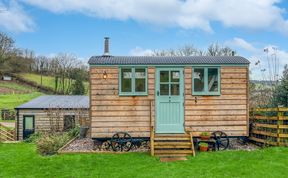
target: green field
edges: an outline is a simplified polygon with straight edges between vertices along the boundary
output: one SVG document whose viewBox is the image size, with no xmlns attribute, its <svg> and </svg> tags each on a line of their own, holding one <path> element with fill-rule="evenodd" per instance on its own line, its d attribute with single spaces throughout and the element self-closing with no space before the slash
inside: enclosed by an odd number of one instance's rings
<svg viewBox="0 0 288 178">
<path fill-rule="evenodd" d="M 11 109 L 15 108 L 17 106 L 29 101 L 34 98 L 39 97 L 37 96 L 43 95 L 42 93 L 38 92 L 31 92 L 33 93 L 19 94 L 9 94 L 1 95 L 0 93 L 0 108 Z"/>
<path fill-rule="evenodd" d="M 196 178 L 225 177 L 229 178 L 234 177 L 260 178 L 273 177 L 288 177 L 288 161 L 287 157 L 288 153 L 288 148 L 284 148 L 276 147 L 253 151 L 229 151 L 201 153 L 194 157 L 189 157 L 188 161 L 184 161 L 165 163 L 161 163 L 158 158 L 152 157 L 147 153 L 108 154 L 71 154 L 50 156 L 44 157 L 37 154 L 34 144 L 19 143 L 21 144 L 0 144 L 0 177 L 55 177 L 60 178 L 64 177 L 71 178 L 83 177 L 87 178 L 92 177 L 96 178 L 109 177 L 138 178 L 136 177 L 151 178 L 157 177 L 169 178 L 198 177 Z"/>
<path fill-rule="evenodd" d="M 19 76 L 27 80 L 32 81 L 40 85 L 41 85 L 41 75 L 37 74 L 29 73 L 23 73 L 19 74 Z M 42 85 L 48 87 L 52 89 L 55 89 L 55 77 L 49 76 L 42 76 Z M 87 92 L 88 85 L 88 82 L 84 82 L 85 88 Z M 68 83 L 68 79 L 64 82 Z"/>
<path fill-rule="evenodd" d="M 13 82 L 8 82 L 0 81 L 0 91 L 2 91 L 0 94 L 0 109 L 3 108 L 8 109 L 12 109 L 19 105 L 24 103 L 43 94 L 28 86 Z"/>
</svg>

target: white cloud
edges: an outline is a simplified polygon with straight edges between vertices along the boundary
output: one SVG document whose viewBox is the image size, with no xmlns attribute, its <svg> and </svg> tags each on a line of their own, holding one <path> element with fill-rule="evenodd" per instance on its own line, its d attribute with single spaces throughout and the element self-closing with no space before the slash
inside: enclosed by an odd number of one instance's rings
<svg viewBox="0 0 288 178">
<path fill-rule="evenodd" d="M 256 52 L 257 50 L 252 44 L 248 42 L 241 38 L 236 37 L 231 40 L 226 41 L 224 44 L 227 46 L 232 47 L 236 47 L 241 48 L 248 51 L 252 52 Z"/>
<path fill-rule="evenodd" d="M 33 31 L 35 25 L 31 17 L 26 14 L 18 3 L 14 0 L 13 0 L 8 3 L 9 4 L 5 4 L 2 2 L 0 2 L 0 9 L 2 9 L 0 13 L 0 27 L 4 28 L 10 31 L 17 32 L 22 32 Z"/>
<path fill-rule="evenodd" d="M 130 49 L 130 53 L 129 51 L 130 55 L 135 56 L 151 56 L 153 53 L 154 52 L 150 49 L 144 49 L 140 47 L 137 47 L 135 48 L 131 50 Z"/>
<path fill-rule="evenodd" d="M 260 30 L 277 31 L 288 35 L 288 20 L 284 18 L 285 9 L 283 9 L 277 6 L 278 0 L 263 0 L 259 1 L 251 0 L 242 0 L 240 3 L 239 0 L 155 0 L 101 0 L 87 0 L 83 1 L 75 0 L 20 0 L 26 3 L 57 13 L 74 12 L 79 12 L 90 16 L 94 16 L 102 18 L 110 18 L 123 20 L 131 19 L 139 22 L 143 22 L 165 26 L 175 26 L 187 29 L 193 29 L 195 28 L 210 32 L 214 30 L 211 27 L 211 22 L 219 22 L 228 27 L 237 27 L 256 30 Z"/>
</svg>

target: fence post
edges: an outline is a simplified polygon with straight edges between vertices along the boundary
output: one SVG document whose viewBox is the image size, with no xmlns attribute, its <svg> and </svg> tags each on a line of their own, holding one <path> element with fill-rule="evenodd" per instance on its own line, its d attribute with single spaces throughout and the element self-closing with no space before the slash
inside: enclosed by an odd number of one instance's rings
<svg viewBox="0 0 288 178">
<path fill-rule="evenodd" d="M 281 139 L 280 135 L 282 132 L 282 128 L 279 127 L 283 125 L 283 122 L 282 117 L 284 113 L 283 112 L 282 110 L 281 112 L 281 108 L 277 107 L 277 146 L 280 146 L 281 144 Z"/>
</svg>

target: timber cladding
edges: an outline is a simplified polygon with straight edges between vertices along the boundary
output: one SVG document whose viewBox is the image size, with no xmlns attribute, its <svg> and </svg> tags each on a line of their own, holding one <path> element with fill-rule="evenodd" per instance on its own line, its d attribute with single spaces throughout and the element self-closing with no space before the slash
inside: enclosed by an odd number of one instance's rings
<svg viewBox="0 0 288 178">
<path fill-rule="evenodd" d="M 19 116 L 18 128 L 17 133 L 18 131 L 18 140 L 23 140 L 23 125 L 24 117 L 27 116 L 33 116 L 35 124 L 34 122 L 35 133 L 40 132 L 48 132 L 52 130 L 50 129 L 56 129 L 63 130 L 64 124 L 64 115 L 74 115 L 75 117 L 75 124 L 78 125 L 90 125 L 89 115 L 88 114 L 88 110 L 60 110 L 62 111 L 50 109 L 49 110 L 37 109 L 19 109 L 18 112 Z M 52 113 L 55 116 L 51 116 Z"/>
<path fill-rule="evenodd" d="M 90 98 L 91 138 L 103 138 L 111 137 L 115 132 L 122 131 L 129 132 L 134 137 L 150 137 L 150 102 L 155 100 L 155 67 L 151 66 L 148 67 L 148 96 L 119 96 L 118 90 L 119 86 L 119 68 L 116 66 L 98 66 L 96 67 L 90 66 L 90 81 L 91 85 Z M 185 131 L 193 131 L 193 135 L 198 135 L 205 130 L 210 132 L 220 130 L 225 132 L 231 136 L 247 136 L 248 130 L 247 126 L 248 122 L 248 73 L 249 71 L 248 66 L 233 66 L 220 66 L 221 74 L 220 78 L 221 82 L 221 94 L 218 96 L 193 96 L 192 89 L 192 67 L 184 67 L 185 101 L 184 105 Z M 155 102 L 152 102 L 152 120 L 155 121 Z M 107 78 L 103 79 L 103 72 L 107 72 Z"/>
</svg>

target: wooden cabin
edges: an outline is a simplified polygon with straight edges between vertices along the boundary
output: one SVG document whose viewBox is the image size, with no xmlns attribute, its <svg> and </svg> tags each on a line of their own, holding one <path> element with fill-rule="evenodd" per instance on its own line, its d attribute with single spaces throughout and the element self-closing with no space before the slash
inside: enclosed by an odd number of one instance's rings
<svg viewBox="0 0 288 178">
<path fill-rule="evenodd" d="M 89 113 L 89 96 L 84 96 L 46 95 L 44 96 L 40 96 L 34 99 L 15 108 L 17 112 L 16 121 L 16 140 L 23 140 L 29 137 L 31 134 L 39 132 L 59 132 L 68 130 L 72 128 L 77 125 L 86 126 L 84 125 L 90 126 Z"/>
<path fill-rule="evenodd" d="M 192 132 L 193 136 L 198 136 L 202 132 L 211 132 L 220 130 L 226 133 L 230 136 L 248 136 L 249 129 L 248 124 L 248 95 L 249 73 L 249 61 L 243 57 L 237 56 L 219 56 L 159 57 L 147 56 L 143 57 L 133 56 L 118 56 L 105 55 L 91 57 L 89 61 L 90 69 L 90 104 L 91 138 L 109 138 L 116 132 L 122 131 L 127 132 L 133 137 L 150 137 L 150 130 L 157 134 L 183 134 L 188 132 Z"/>
</svg>

